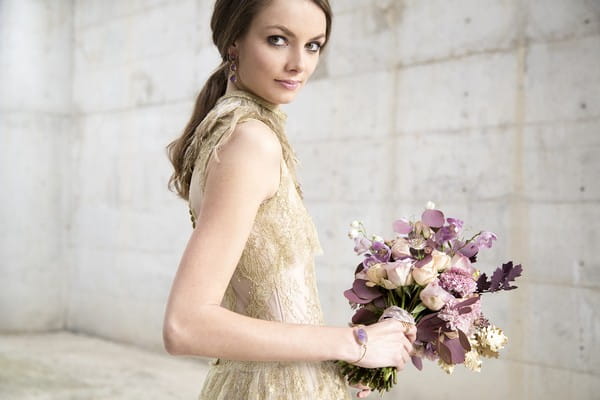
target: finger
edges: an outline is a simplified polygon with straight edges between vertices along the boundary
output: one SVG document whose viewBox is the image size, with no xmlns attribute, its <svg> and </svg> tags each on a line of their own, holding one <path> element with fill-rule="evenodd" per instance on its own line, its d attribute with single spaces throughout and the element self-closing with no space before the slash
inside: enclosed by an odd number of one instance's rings
<svg viewBox="0 0 600 400">
<path fill-rule="evenodd" d="M 352 385 L 352 386 L 358 389 L 364 390 L 366 389 L 370 390 L 370 387 L 362 384 L 356 384 Z"/>
<path fill-rule="evenodd" d="M 406 353 L 410 354 L 410 353 L 414 352 L 414 348 L 411 342 L 407 341 L 409 340 L 405 338 L 402 342 L 403 347 L 406 352 Z"/>
<path fill-rule="evenodd" d="M 416 340 L 417 331 L 415 327 L 411 327 L 406 333 L 406 337 L 410 340 L 408 341 L 413 342 Z"/>
</svg>

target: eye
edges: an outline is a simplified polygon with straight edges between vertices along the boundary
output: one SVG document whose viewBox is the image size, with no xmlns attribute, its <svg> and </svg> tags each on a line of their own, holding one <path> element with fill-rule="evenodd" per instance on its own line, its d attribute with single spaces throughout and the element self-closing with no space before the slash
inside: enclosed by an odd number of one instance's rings
<svg viewBox="0 0 600 400">
<path fill-rule="evenodd" d="M 306 45 L 306 47 L 310 52 L 314 52 L 315 53 L 319 51 L 321 49 L 322 45 L 321 43 L 317 42 L 311 42 Z"/>
<path fill-rule="evenodd" d="M 275 46 L 283 46 L 287 44 L 287 40 L 282 36 L 276 35 L 271 35 L 273 36 L 269 36 L 267 40 L 268 40 L 269 43 Z"/>
</svg>

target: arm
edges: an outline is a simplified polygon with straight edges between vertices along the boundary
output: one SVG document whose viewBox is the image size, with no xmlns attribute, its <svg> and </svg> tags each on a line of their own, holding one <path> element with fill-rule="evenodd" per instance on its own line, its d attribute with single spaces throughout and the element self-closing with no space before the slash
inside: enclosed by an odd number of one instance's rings
<svg viewBox="0 0 600 400">
<path fill-rule="evenodd" d="M 279 168 L 281 160 L 281 147 L 275 135 L 261 122 L 252 120 L 237 126 L 229 139 L 219 150 L 220 162 L 210 161 L 201 209 L 198 213 L 197 225 L 188 242 L 173 283 L 165 315 L 163 330 L 164 343 L 169 354 L 192 355 L 240 360 L 271 361 L 318 361 L 336 359 L 357 359 L 360 355 L 360 347 L 355 343 L 351 328 L 291 324 L 255 319 L 232 312 L 220 306 L 223 295 L 242 253 L 261 202 L 274 194 L 279 186 Z"/>
</svg>

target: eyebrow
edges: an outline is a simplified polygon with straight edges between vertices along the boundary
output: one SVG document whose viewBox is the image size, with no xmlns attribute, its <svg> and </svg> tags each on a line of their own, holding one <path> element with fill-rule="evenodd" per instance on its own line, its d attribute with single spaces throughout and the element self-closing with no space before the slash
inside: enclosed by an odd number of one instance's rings
<svg viewBox="0 0 600 400">
<path fill-rule="evenodd" d="M 296 35 L 291 31 L 289 29 L 282 25 L 270 25 L 265 28 L 267 29 L 274 28 L 278 29 L 282 31 L 286 34 L 292 37 L 296 37 Z M 319 35 L 314 37 L 310 39 L 312 41 L 320 39 L 325 38 L 325 34 L 321 34 Z"/>
</svg>

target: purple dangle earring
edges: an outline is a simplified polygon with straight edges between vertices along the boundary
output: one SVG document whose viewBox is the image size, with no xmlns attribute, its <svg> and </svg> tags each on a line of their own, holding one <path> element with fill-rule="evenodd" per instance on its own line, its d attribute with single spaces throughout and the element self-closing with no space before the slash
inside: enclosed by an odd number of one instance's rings
<svg viewBox="0 0 600 400">
<path fill-rule="evenodd" d="M 229 79 L 232 83 L 236 83 L 237 79 L 236 73 L 237 69 L 236 58 L 233 54 L 229 54 L 229 64 L 230 62 L 229 69 L 231 74 Z"/>
</svg>

